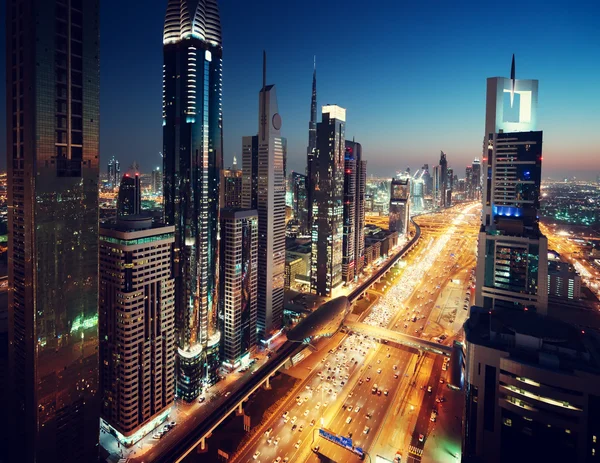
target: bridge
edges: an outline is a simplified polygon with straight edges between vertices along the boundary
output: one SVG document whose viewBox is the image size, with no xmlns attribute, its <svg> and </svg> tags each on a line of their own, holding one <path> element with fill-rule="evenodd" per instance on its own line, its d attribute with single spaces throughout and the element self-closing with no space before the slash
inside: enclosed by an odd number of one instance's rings
<svg viewBox="0 0 600 463">
<path fill-rule="evenodd" d="M 158 456 L 152 459 L 152 463 L 179 463 L 197 447 L 201 451 L 206 448 L 206 440 L 217 427 L 232 413 L 243 413 L 243 403 L 248 400 L 253 393 L 263 386 L 269 387 L 270 379 L 283 367 L 308 346 L 300 342 L 287 341 L 275 353 L 271 359 L 255 372 L 248 382 L 242 384 L 227 397 L 221 398 L 218 404 L 218 412 L 212 413 L 205 417 L 200 424 L 184 437 L 173 442 Z M 357 300 L 369 290 L 372 285 L 380 281 L 400 259 L 413 249 L 421 235 L 421 230 L 418 224 L 411 220 L 415 228 L 415 234 L 406 245 L 363 283 L 346 297 L 351 304 Z M 341 327 L 339 323 L 335 328 L 331 327 L 333 333 Z M 319 330 L 323 329 L 326 324 L 319 323 Z M 406 338 L 403 342 L 410 342 Z M 427 341 L 418 340 L 422 343 Z M 421 346 L 416 348 L 425 349 Z M 341 324 L 345 323 L 340 319 Z M 332 314 L 336 313 L 335 309 Z"/>
<path fill-rule="evenodd" d="M 417 337 L 394 331 L 388 329 L 359 322 L 344 321 L 344 326 L 353 332 L 363 334 L 373 338 L 399 344 L 404 346 L 439 355 L 451 356 L 453 352 L 453 348 L 434 342 L 425 340 Z"/>
</svg>

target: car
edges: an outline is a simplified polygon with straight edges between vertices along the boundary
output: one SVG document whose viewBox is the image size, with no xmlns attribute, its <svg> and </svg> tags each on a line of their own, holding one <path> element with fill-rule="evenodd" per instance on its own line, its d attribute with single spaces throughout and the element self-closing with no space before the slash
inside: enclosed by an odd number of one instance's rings
<svg viewBox="0 0 600 463">
<path fill-rule="evenodd" d="M 303 425 L 300 425 L 299 429 L 298 427 L 298 432 L 302 432 L 303 430 Z"/>
<path fill-rule="evenodd" d="M 427 392 L 430 393 L 432 393 L 432 387 L 430 386 L 427 387 Z"/>
<path fill-rule="evenodd" d="M 282 416 L 285 420 L 289 415 L 289 411 L 285 411 L 283 415 Z"/>
<path fill-rule="evenodd" d="M 225 397 L 229 397 L 231 393 L 231 391 L 227 391 L 229 392 L 226 392 Z"/>
<path fill-rule="evenodd" d="M 382 370 L 380 367 L 377 371 L 378 374 L 381 374 Z"/>
<path fill-rule="evenodd" d="M 437 416 L 434 412 L 432 412 L 430 417 L 430 421 L 435 423 Z"/>
<path fill-rule="evenodd" d="M 319 451 L 320 447 L 318 444 L 317 446 L 316 446 L 313 448 L 312 449 L 313 452 L 316 453 Z"/>
<path fill-rule="evenodd" d="M 297 450 L 299 448 L 301 444 L 301 440 L 298 440 L 294 446 Z"/>
<path fill-rule="evenodd" d="M 199 403 L 201 403 L 205 402 L 206 398 L 205 396 L 201 396 L 199 399 Z"/>
<path fill-rule="evenodd" d="M 319 402 L 315 405 L 315 409 L 319 409 L 321 406 L 321 402 Z"/>
<path fill-rule="evenodd" d="M 365 434 L 365 435 L 369 433 L 370 429 L 368 426 L 365 426 L 364 431 L 363 429 L 363 434 Z"/>
<path fill-rule="evenodd" d="M 377 363 L 380 364 L 381 362 L 380 358 L 379 360 L 378 358 Z"/>
<path fill-rule="evenodd" d="M 310 426 L 314 426 L 315 424 L 315 419 L 312 419 L 310 423 Z"/>
<path fill-rule="evenodd" d="M 257 460 L 261 453 L 260 451 L 256 451 L 254 455 L 253 454 L 253 459 L 256 460 Z"/>
<path fill-rule="evenodd" d="M 347 409 L 347 411 L 351 412 L 353 411 L 353 407 L 352 406 L 348 406 Z"/>
<path fill-rule="evenodd" d="M 393 365 L 393 370 L 397 370 L 397 365 Z"/>
<path fill-rule="evenodd" d="M 350 424 L 352 420 L 352 417 L 350 416 L 348 416 L 346 420 L 346 424 Z"/>
<path fill-rule="evenodd" d="M 363 384 L 363 380 L 361 378 L 358 383 L 359 385 L 359 386 Z"/>
<path fill-rule="evenodd" d="M 422 442 L 420 443 L 424 442 L 424 440 L 425 436 L 423 434 L 419 434 L 419 439 L 418 437 L 419 442 Z"/>
<path fill-rule="evenodd" d="M 366 377 L 366 381 L 369 382 L 370 382 L 371 378 L 370 377 Z"/>
<path fill-rule="evenodd" d="M 399 376 L 396 372 L 394 375 L 395 380 L 396 379 L 400 378 L 399 377 Z"/>
<path fill-rule="evenodd" d="M 387 396 L 388 396 L 389 392 L 387 388 L 384 392 L 384 395 Z"/>
<path fill-rule="evenodd" d="M 274 461 L 274 463 L 281 463 L 282 459 L 279 455 Z"/>
<path fill-rule="evenodd" d="M 281 438 L 279 437 L 277 437 L 273 443 L 276 447 L 280 441 Z"/>
<path fill-rule="evenodd" d="M 265 434 L 265 436 L 269 437 L 273 429 L 271 426 L 270 428 L 266 430 L 264 434 Z"/>
<path fill-rule="evenodd" d="M 361 407 L 360 406 L 356 406 L 358 407 L 355 407 L 354 412 L 357 413 L 360 411 Z"/>
<path fill-rule="evenodd" d="M 309 412 L 309 411 L 310 410 L 306 409 L 303 414 L 303 416 L 306 416 L 304 417 L 308 416 Z"/>
<path fill-rule="evenodd" d="M 295 424 L 297 420 L 297 418 L 295 415 L 291 420 L 291 424 Z"/>
<path fill-rule="evenodd" d="M 445 380 L 442 378 L 440 378 L 439 382 L 441 383 L 439 384 L 444 384 Z"/>
<path fill-rule="evenodd" d="M 270 437 L 269 437 L 266 442 L 270 445 L 273 441 L 274 440 Z"/>
<path fill-rule="evenodd" d="M 378 389 L 377 391 L 377 395 L 380 396 L 381 396 L 382 391 L 380 390 L 382 389 Z"/>
<path fill-rule="evenodd" d="M 296 426 L 298 425 L 294 424 L 291 429 L 293 431 L 298 427 Z"/>
<path fill-rule="evenodd" d="M 325 408 L 328 406 L 328 402 L 325 402 L 323 405 L 324 409 Z"/>
<path fill-rule="evenodd" d="M 159 440 L 162 438 L 162 434 L 158 433 L 155 433 L 152 437 L 152 439 Z"/>
</svg>

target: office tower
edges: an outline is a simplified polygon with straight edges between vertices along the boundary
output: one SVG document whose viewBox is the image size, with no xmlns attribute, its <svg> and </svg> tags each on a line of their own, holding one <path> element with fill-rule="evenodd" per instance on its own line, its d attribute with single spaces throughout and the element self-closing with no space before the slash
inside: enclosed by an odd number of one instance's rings
<svg viewBox="0 0 600 463">
<path fill-rule="evenodd" d="M 226 169 L 222 170 L 221 190 L 223 193 L 223 199 L 222 204 L 223 208 L 233 208 L 238 209 L 242 207 L 242 192 L 243 172 L 240 170 L 236 170 L 232 169 Z"/>
<path fill-rule="evenodd" d="M 406 236 L 409 228 L 410 214 L 410 193 L 411 183 L 410 177 L 403 176 L 399 176 L 391 180 L 390 202 L 389 211 L 389 232 L 398 232 L 398 237 Z"/>
<path fill-rule="evenodd" d="M 496 77 L 487 79 L 486 133 L 483 170 L 485 174 L 483 190 L 482 230 L 479 236 L 477 274 L 476 304 L 487 309 L 506 308 L 534 308 L 541 313 L 546 313 L 548 296 L 547 285 L 547 238 L 540 233 L 538 222 L 542 156 L 542 132 L 534 132 L 537 101 L 537 81 L 526 81 Z"/>
<path fill-rule="evenodd" d="M 426 171 L 421 169 L 416 172 L 414 176 L 411 180 L 411 192 L 410 192 L 412 203 L 413 211 L 416 213 L 423 211 L 425 207 L 424 204 L 425 186 L 424 175 Z"/>
<path fill-rule="evenodd" d="M 114 156 L 108 161 L 107 178 L 109 187 L 114 189 L 119 185 L 120 177 L 121 179 L 120 172 L 120 164 L 118 160 L 117 161 Z"/>
<path fill-rule="evenodd" d="M 219 222 L 220 180 L 222 164 L 222 52 L 220 20 L 216 0 L 169 0 L 165 18 L 163 40 L 163 165 L 164 211 L 166 224 L 175 225 L 174 262 L 176 338 L 178 349 L 177 378 L 177 395 L 189 402 L 199 395 L 203 383 L 212 385 L 218 378 L 220 334 L 217 329 L 219 250 L 218 232 Z"/>
<path fill-rule="evenodd" d="M 365 201 L 367 161 L 362 159 L 362 145 L 358 142 L 346 140 L 345 145 L 346 152 L 345 154 L 346 158 L 352 157 L 356 166 L 356 172 L 355 177 L 356 185 L 355 189 L 354 224 L 354 249 L 355 269 L 354 273 L 356 277 L 361 273 L 364 266 L 365 240 L 364 227 L 365 229 Z"/>
<path fill-rule="evenodd" d="M 481 188 L 482 180 L 481 176 L 482 172 L 481 165 L 481 161 L 477 158 L 473 160 L 472 167 L 473 171 L 472 178 L 472 190 L 474 195 L 473 199 L 481 199 Z"/>
<path fill-rule="evenodd" d="M 439 171 L 439 177 L 440 207 L 448 207 L 447 201 L 448 181 L 448 175 L 447 168 L 448 170 L 447 155 L 442 151 L 440 152 Z"/>
<path fill-rule="evenodd" d="M 135 172 L 133 175 L 125 174 L 121 180 L 119 188 L 117 203 L 117 216 L 121 218 L 128 215 L 136 215 L 141 213 L 141 190 L 139 173 Z"/>
<path fill-rule="evenodd" d="M 292 205 L 294 213 L 294 217 L 298 223 L 299 229 L 301 234 L 305 235 L 309 233 L 308 212 L 307 203 L 308 205 L 307 192 L 307 176 L 293 171 L 292 176 Z"/>
<path fill-rule="evenodd" d="M 223 364 L 230 369 L 238 368 L 244 358 L 256 346 L 257 310 L 258 237 L 258 213 L 254 210 L 246 210 L 224 209 L 221 215 L 221 257 L 220 261 L 223 283 L 220 287 L 221 293 L 220 299 L 222 318 L 222 354 Z"/>
<path fill-rule="evenodd" d="M 314 159 L 316 155 L 317 143 L 317 99 L 316 76 L 316 57 L 315 59 L 313 72 L 311 106 L 311 115 L 309 123 L 309 138 L 307 150 L 307 168 L 306 172 L 307 180 L 307 195 L 308 217 L 308 227 L 312 227 L 312 223 L 313 219 L 312 214 L 313 194 L 315 185 L 312 183 L 315 176 L 315 172 Z"/>
<path fill-rule="evenodd" d="M 473 169 L 472 165 L 470 165 L 466 167 L 465 172 L 465 181 L 466 197 L 469 201 L 475 199 L 475 194 L 473 186 Z"/>
<path fill-rule="evenodd" d="M 41 1 L 10 1 L 6 3 L 7 75 L 7 122 L 9 327 L 11 384 L 14 394 L 10 400 L 15 412 L 8 414 L 14 435 L 10 447 L 16 454 L 9 457 L 9 461 L 92 461 L 96 458 L 99 432 L 97 303 L 98 297 L 99 65 L 99 4 L 98 0 L 80 1 L 45 0 Z"/>
<path fill-rule="evenodd" d="M 548 265 L 548 291 L 549 299 L 563 299 L 578 300 L 581 296 L 581 277 L 576 271 L 572 264 L 555 259 L 549 260 Z"/>
<path fill-rule="evenodd" d="M 356 173 L 357 175 L 356 161 L 353 151 L 351 147 L 345 146 L 344 168 L 343 191 L 343 232 L 342 255 L 342 279 L 344 284 L 347 284 L 354 280 L 356 267 L 355 250 L 356 241 L 355 237 L 356 229 Z"/>
<path fill-rule="evenodd" d="M 346 110 L 336 105 L 327 105 L 322 108 L 322 122 L 317 124 L 317 147 L 314 159 L 313 178 L 310 183 L 314 186 L 312 208 L 313 212 L 312 231 L 311 284 L 312 292 L 324 296 L 331 296 L 342 283 L 343 208 L 344 188 L 345 128 Z"/>
<path fill-rule="evenodd" d="M 247 209 L 258 209 L 258 204 L 257 196 L 258 194 L 258 149 L 259 141 L 258 134 L 254 136 L 244 136 L 242 139 L 242 208 Z"/>
<path fill-rule="evenodd" d="M 171 257 L 175 227 L 163 225 L 153 225 L 152 218 L 139 216 L 120 217 L 115 223 L 101 226 L 99 241 L 100 266 L 99 305 L 101 416 L 107 428 L 112 430 L 123 445 L 130 446 L 166 418 L 175 397 L 175 348 L 174 281 L 172 274 Z"/>
<path fill-rule="evenodd" d="M 238 169 L 237 159 L 235 155 L 234 154 L 232 165 L 230 170 L 235 171 L 239 170 Z"/>
<path fill-rule="evenodd" d="M 441 173 L 441 169 L 439 165 L 433 166 L 432 185 L 432 199 L 433 207 L 436 208 L 442 207 L 442 198 L 443 194 L 442 190 Z"/>
<path fill-rule="evenodd" d="M 447 180 L 446 201 L 446 207 L 450 207 L 452 204 L 452 196 L 454 189 L 454 172 L 452 168 L 448 168 L 447 171 Z"/>
<path fill-rule="evenodd" d="M 243 209 L 256 209 L 258 213 L 258 282 L 257 329 L 260 336 L 267 339 L 282 327 L 285 261 L 285 181 L 283 169 L 286 145 L 285 139 L 281 137 L 280 130 L 282 121 L 278 111 L 277 99 L 275 85 L 266 85 L 266 54 L 263 54 L 263 86 L 259 93 L 258 136 L 243 137 Z"/>
<path fill-rule="evenodd" d="M 153 193 L 156 194 L 160 194 L 162 195 L 163 190 L 163 186 L 162 173 L 160 167 L 157 167 L 151 171 L 151 188 Z"/>
</svg>

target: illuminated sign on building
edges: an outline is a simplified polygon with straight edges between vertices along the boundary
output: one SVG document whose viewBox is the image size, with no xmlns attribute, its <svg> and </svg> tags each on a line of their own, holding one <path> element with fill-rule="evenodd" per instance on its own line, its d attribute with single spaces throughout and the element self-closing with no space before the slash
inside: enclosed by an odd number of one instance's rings
<svg viewBox="0 0 600 463">
<path fill-rule="evenodd" d="M 322 428 L 319 428 L 319 436 L 325 439 L 351 451 L 356 454 L 361 458 L 364 456 L 364 452 L 362 448 L 358 447 L 354 447 L 352 440 L 350 437 L 339 436 L 332 432 Z"/>
</svg>

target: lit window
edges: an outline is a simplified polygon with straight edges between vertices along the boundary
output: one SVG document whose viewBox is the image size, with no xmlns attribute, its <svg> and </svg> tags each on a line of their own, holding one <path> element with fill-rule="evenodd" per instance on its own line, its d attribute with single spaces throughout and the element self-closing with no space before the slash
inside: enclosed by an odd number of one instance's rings
<svg viewBox="0 0 600 463">
<path fill-rule="evenodd" d="M 506 426 L 511 427 L 512 425 L 512 420 L 509 418 L 504 418 L 503 420 L 503 424 Z"/>
</svg>

